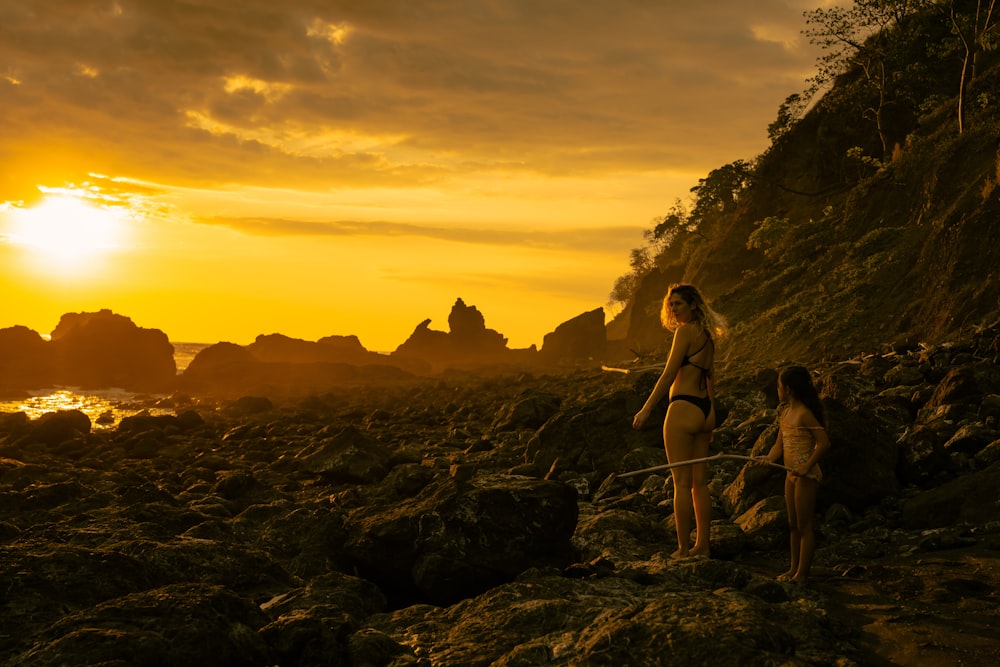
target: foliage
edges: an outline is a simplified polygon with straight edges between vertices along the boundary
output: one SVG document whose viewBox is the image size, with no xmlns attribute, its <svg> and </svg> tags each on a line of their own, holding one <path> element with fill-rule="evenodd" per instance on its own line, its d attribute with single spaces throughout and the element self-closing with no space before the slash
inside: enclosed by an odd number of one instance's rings
<svg viewBox="0 0 1000 667">
<path fill-rule="evenodd" d="M 762 220 L 755 223 L 755 229 L 750 235 L 747 241 L 747 248 L 763 250 L 766 255 L 771 253 L 779 241 L 784 237 L 790 226 L 788 217 L 780 218 L 774 216 L 770 216 Z"/>
<path fill-rule="evenodd" d="M 776 119 L 768 127 L 768 136 L 772 143 L 789 131 L 801 117 L 804 112 L 808 102 L 808 98 L 802 94 L 798 93 L 793 93 L 787 97 L 785 101 L 780 105 Z"/>
<path fill-rule="evenodd" d="M 643 276 L 649 272 L 653 265 L 647 248 L 639 248 L 631 250 L 630 263 L 630 272 L 618 278 L 609 297 L 608 306 L 628 303 L 634 296 Z"/>
<path fill-rule="evenodd" d="M 699 180 L 699 184 L 690 189 L 696 195 L 696 203 L 692 210 L 691 215 L 696 224 L 713 213 L 726 213 L 732 211 L 741 194 L 749 187 L 752 181 L 753 167 L 752 163 L 742 160 L 737 160 L 731 163 L 710 171 L 707 177 Z"/>
<path fill-rule="evenodd" d="M 962 56 L 957 99 L 957 116 L 958 132 L 961 133 L 965 130 L 966 94 L 978 74 L 980 54 L 995 49 L 1000 40 L 1000 31 L 996 28 L 1000 20 L 1000 11 L 996 11 L 996 0 L 976 0 L 974 11 L 970 6 L 971 2 L 960 2 L 956 0 L 947 0 L 939 3 L 939 7 L 942 11 L 946 10 L 955 35 L 958 39 Z"/>
</svg>

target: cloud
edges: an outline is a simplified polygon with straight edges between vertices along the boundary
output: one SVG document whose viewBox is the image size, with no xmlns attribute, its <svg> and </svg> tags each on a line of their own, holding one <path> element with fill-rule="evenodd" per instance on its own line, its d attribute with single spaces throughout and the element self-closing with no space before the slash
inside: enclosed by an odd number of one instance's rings
<svg viewBox="0 0 1000 667">
<path fill-rule="evenodd" d="M 403 3 L 304 0 L 180 3 L 144 1 L 80 4 L 69 0 L 34 3 L 0 0 L 0 93 L 6 113 L 0 136 L 10 149 L 0 159 L 9 163 L 37 145 L 76 146 L 89 169 L 163 182 L 275 184 L 308 188 L 449 183 L 478 168 L 559 176 L 670 168 L 706 170 L 761 150 L 766 127 L 784 98 L 800 89 L 811 70 L 814 56 L 795 42 L 802 24 L 801 9 L 789 2 L 728 0 L 700 3 L 641 0 L 419 0 Z"/>
<path fill-rule="evenodd" d="M 319 222 L 274 218 L 238 218 L 215 217 L 198 219 L 199 223 L 227 227 L 248 235 L 262 236 L 377 237 L 385 238 L 416 237 L 459 243 L 498 246 L 513 246 L 527 249 L 566 250 L 624 255 L 642 239 L 642 227 L 634 226 L 548 230 L 485 229 L 471 225 L 462 227 L 422 225 L 383 221 L 348 221 L 344 220 Z"/>
</svg>

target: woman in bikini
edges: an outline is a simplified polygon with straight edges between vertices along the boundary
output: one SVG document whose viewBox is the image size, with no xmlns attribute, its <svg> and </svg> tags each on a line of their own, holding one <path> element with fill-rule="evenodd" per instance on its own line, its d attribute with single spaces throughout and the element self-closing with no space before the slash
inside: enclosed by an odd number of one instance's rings
<svg viewBox="0 0 1000 667">
<path fill-rule="evenodd" d="M 779 419 L 779 429 L 776 442 L 767 455 L 758 458 L 761 463 L 773 463 L 783 458 L 784 465 L 795 470 L 786 474 L 785 496 L 790 534 L 790 569 L 777 578 L 803 584 L 807 581 L 815 549 L 814 516 L 817 495 L 822 479 L 822 472 L 818 463 L 831 447 L 825 428 L 825 412 L 808 370 L 800 366 L 790 366 L 779 374 L 778 389 L 779 399 L 787 404 Z"/>
<path fill-rule="evenodd" d="M 666 328 L 675 332 L 665 367 L 643 407 L 634 417 L 633 427 L 639 429 L 644 425 L 656 405 L 669 393 L 669 404 L 663 427 L 663 437 L 668 463 L 672 464 L 707 456 L 713 430 L 716 425 L 716 414 L 713 403 L 712 372 L 717 343 L 727 332 L 726 320 L 709 307 L 694 286 L 687 284 L 675 284 L 670 287 L 661 309 L 661 321 Z M 679 547 L 672 557 L 710 556 L 711 497 L 708 489 L 706 463 L 671 468 L 674 491 L 674 516 Z M 690 538 L 692 514 L 695 522 L 696 536 L 694 548 L 690 548 Z"/>
</svg>

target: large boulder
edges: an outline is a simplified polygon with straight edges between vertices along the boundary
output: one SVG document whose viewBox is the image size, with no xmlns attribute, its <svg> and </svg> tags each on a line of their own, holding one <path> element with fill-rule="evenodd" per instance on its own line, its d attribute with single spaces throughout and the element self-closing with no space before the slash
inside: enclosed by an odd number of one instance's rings
<svg viewBox="0 0 1000 667">
<path fill-rule="evenodd" d="M 345 548 L 361 576 L 378 584 L 389 598 L 397 602 L 420 600 L 436 604 L 449 604 L 481 593 L 511 579 L 531 567 L 562 566 L 572 562 L 571 540 L 578 517 L 577 491 L 561 482 L 506 476 L 475 477 L 468 485 L 449 480 L 429 485 L 417 496 L 393 507 L 361 508 L 348 521 L 350 536 Z"/>
</svg>

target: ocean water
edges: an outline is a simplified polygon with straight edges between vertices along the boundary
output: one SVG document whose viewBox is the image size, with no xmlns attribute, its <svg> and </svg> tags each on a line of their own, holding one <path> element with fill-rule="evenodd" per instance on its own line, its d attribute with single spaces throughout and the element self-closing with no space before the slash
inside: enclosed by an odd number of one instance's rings
<svg viewBox="0 0 1000 667">
<path fill-rule="evenodd" d="M 29 398 L 10 401 L 0 401 L 0 413 L 25 412 L 30 419 L 36 419 L 45 413 L 63 410 L 79 410 L 89 417 L 95 430 L 114 428 L 122 418 L 146 411 L 150 414 L 173 414 L 173 408 L 156 408 L 156 402 L 167 397 L 165 395 L 141 394 L 114 388 L 83 391 L 73 387 L 51 387 L 30 392 Z M 175 363 L 179 374 L 185 369 L 198 352 L 210 344 L 181 342 L 173 343 Z"/>
</svg>

